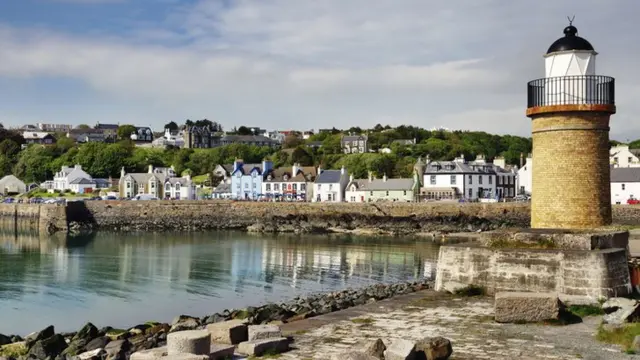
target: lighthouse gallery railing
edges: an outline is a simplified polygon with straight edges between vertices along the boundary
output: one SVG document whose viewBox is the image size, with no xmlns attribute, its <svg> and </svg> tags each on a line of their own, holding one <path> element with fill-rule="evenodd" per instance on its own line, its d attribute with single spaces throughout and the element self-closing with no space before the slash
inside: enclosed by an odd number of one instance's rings
<svg viewBox="0 0 640 360">
<path fill-rule="evenodd" d="M 534 107 L 560 105 L 577 105 L 581 104 L 600 105 L 615 105 L 615 80 L 613 77 L 597 75 L 581 75 L 577 76 L 567 76 L 544 78 L 534 80 L 529 82 L 527 86 L 528 100 L 528 108 Z"/>
</svg>

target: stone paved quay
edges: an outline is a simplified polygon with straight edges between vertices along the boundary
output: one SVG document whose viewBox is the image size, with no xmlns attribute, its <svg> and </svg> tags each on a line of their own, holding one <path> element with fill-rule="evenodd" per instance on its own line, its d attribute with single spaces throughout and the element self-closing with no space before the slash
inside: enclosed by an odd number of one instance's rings
<svg viewBox="0 0 640 360">
<path fill-rule="evenodd" d="M 452 341 L 454 351 L 451 360 L 491 359 L 588 359 L 595 360 L 640 359 L 640 355 L 625 355 L 619 347 L 599 342 L 593 337 L 601 320 L 601 316 L 585 318 L 583 323 L 565 326 L 501 324 L 493 322 L 493 297 L 456 298 L 449 295 L 428 290 L 402 296 L 288 324 L 281 326 L 285 335 L 292 335 L 295 339 L 294 350 L 282 355 L 280 359 L 314 360 L 325 359 L 348 350 L 354 344 L 362 340 L 380 338 L 386 343 L 394 339 L 418 340 L 430 336 L 444 336 Z"/>
</svg>

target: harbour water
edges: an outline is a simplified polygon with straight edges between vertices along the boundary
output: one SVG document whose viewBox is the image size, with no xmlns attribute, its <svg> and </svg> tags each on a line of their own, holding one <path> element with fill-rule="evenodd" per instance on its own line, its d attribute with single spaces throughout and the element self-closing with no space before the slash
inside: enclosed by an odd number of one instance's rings
<svg viewBox="0 0 640 360">
<path fill-rule="evenodd" d="M 310 293 L 366 286 L 379 282 L 384 283 L 434 277 L 438 247 L 429 241 L 399 238 L 314 235 L 257 235 L 229 232 L 204 233 L 150 233 L 128 234 L 99 233 L 75 238 L 60 237 L 44 238 L 35 235 L 10 233 L 0 234 L 0 333 L 24 335 L 52 324 L 60 331 L 76 330 L 89 320 L 97 326 L 125 327 L 152 320 L 169 322 L 176 315 L 185 314 L 203 316 L 224 310 L 279 301 Z"/>
</svg>

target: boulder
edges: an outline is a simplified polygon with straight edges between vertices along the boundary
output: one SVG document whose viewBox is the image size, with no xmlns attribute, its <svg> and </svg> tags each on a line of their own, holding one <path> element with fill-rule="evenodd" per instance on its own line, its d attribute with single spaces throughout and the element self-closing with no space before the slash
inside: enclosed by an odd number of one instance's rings
<svg viewBox="0 0 640 360">
<path fill-rule="evenodd" d="M 417 360 L 447 360 L 451 355 L 453 351 L 452 346 L 450 340 L 443 337 L 435 337 L 433 338 L 426 338 L 421 340 L 416 343 Z"/>
<path fill-rule="evenodd" d="M 54 326 L 51 325 L 44 329 L 36 333 L 33 333 L 27 336 L 25 340 L 26 347 L 30 349 L 37 341 L 41 340 L 46 339 L 53 336 L 55 333 Z"/>
<path fill-rule="evenodd" d="M 267 339 L 241 342 L 239 345 L 238 343 L 237 351 L 238 353 L 250 356 L 261 356 L 266 353 L 275 354 L 281 353 L 289 350 L 289 340 L 286 338 L 271 338 Z"/>
<path fill-rule="evenodd" d="M 173 321 L 169 332 L 189 330 L 194 330 L 198 328 L 201 324 L 199 319 L 197 318 L 186 315 L 181 315 L 173 319 Z"/>
<path fill-rule="evenodd" d="M 202 323 L 206 325 L 211 324 L 225 321 L 226 319 L 225 317 L 221 315 L 216 313 L 216 314 L 211 315 L 204 318 Z"/>
<path fill-rule="evenodd" d="M 107 354 L 107 359 L 120 360 L 126 358 L 126 353 L 130 350 L 131 346 L 128 340 L 124 339 L 116 340 L 110 342 L 106 345 L 104 349 Z"/>
<path fill-rule="evenodd" d="M 83 339 L 87 341 L 88 342 L 93 339 L 97 337 L 99 332 L 98 328 L 96 327 L 91 323 L 86 323 L 88 324 L 84 325 L 82 329 L 76 333 L 72 340 Z"/>
<path fill-rule="evenodd" d="M 240 320 L 232 320 L 228 321 L 206 325 L 206 329 L 211 335 L 211 341 L 215 343 L 235 345 L 248 340 L 248 328 L 244 321 Z"/>
<path fill-rule="evenodd" d="M 539 322 L 547 320 L 558 319 L 563 306 L 558 298 L 557 294 L 551 293 L 515 292 L 498 292 L 495 296 L 495 321 L 502 323 L 525 322 Z"/>
<path fill-rule="evenodd" d="M 0 346 L 12 343 L 12 338 L 8 336 L 1 334 L 0 335 Z"/>
<path fill-rule="evenodd" d="M 88 342 L 85 346 L 85 351 L 90 351 L 101 348 L 104 349 L 109 342 L 110 340 L 109 338 L 105 336 L 101 336 L 94 339 Z"/>
<path fill-rule="evenodd" d="M 358 343 L 351 348 L 351 352 L 356 353 L 362 353 L 377 359 L 384 359 L 384 351 L 387 349 L 384 343 L 380 338 L 375 340 L 366 340 Z"/>
<path fill-rule="evenodd" d="M 37 340 L 29 350 L 29 356 L 34 357 L 38 359 L 54 358 L 61 354 L 68 346 L 63 336 L 59 334 L 56 334 L 48 338 L 41 340 Z"/>
<path fill-rule="evenodd" d="M 75 356 L 86 351 L 85 347 L 87 343 L 87 339 L 77 339 L 68 343 L 68 347 L 62 352 L 62 356 L 63 355 Z"/>
<path fill-rule="evenodd" d="M 213 344 L 212 343 L 210 353 L 210 360 L 224 360 L 233 358 L 235 350 L 235 345 Z"/>
<path fill-rule="evenodd" d="M 280 327 L 276 325 L 249 325 L 248 328 L 248 341 L 258 340 L 272 338 L 282 338 L 282 333 Z"/>
<path fill-rule="evenodd" d="M 130 360 L 159 360 L 164 358 L 167 354 L 167 347 L 160 347 L 157 348 L 145 350 L 135 352 L 130 355 Z"/>
<path fill-rule="evenodd" d="M 210 353 L 211 345 L 211 336 L 209 332 L 204 330 L 190 330 L 188 331 L 171 332 L 167 337 L 167 351 L 168 355 L 173 355 L 181 353 L 188 353 L 198 355 L 207 355 Z"/>
<path fill-rule="evenodd" d="M 387 348 L 384 353 L 385 360 L 414 360 L 416 357 L 415 347 L 416 349 L 415 343 L 408 340 L 400 339 L 393 341 Z"/>
<path fill-rule="evenodd" d="M 640 305 L 636 300 L 624 298 L 611 298 L 601 305 L 605 313 L 603 320 L 606 324 L 622 324 L 626 322 L 632 322 L 637 321 L 640 317 Z"/>
<path fill-rule="evenodd" d="M 77 356 L 78 360 L 101 360 L 106 354 L 105 350 L 103 349 L 98 348 L 90 351 L 84 352 L 78 355 Z"/>
</svg>

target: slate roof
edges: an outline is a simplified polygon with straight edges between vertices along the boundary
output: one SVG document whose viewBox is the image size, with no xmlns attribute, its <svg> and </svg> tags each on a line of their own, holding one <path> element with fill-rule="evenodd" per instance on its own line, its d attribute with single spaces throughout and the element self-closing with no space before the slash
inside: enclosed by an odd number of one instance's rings
<svg viewBox="0 0 640 360">
<path fill-rule="evenodd" d="M 640 182 L 640 168 L 611 168 L 611 182 L 619 183 L 623 183 Z"/>
<path fill-rule="evenodd" d="M 76 178 L 69 183 L 72 184 L 95 184 L 95 182 L 86 178 Z"/>
<path fill-rule="evenodd" d="M 125 175 L 125 179 L 129 175 L 135 182 L 140 183 L 146 183 L 150 180 L 152 176 L 155 176 L 159 181 L 164 182 L 165 178 L 167 177 L 163 174 L 159 173 L 129 173 Z"/>
<path fill-rule="evenodd" d="M 181 177 L 171 177 L 165 179 L 165 183 L 169 183 L 174 184 L 179 183 L 182 185 L 187 185 L 192 182 L 191 181 Z"/>
<path fill-rule="evenodd" d="M 414 179 L 408 178 L 392 178 L 385 181 L 382 179 L 373 179 L 370 181 L 367 179 L 359 179 L 353 181 L 355 182 L 357 181 L 358 190 L 374 191 L 403 190 L 412 190 L 414 185 Z M 350 184 L 347 186 L 351 186 L 351 182 Z"/>
<path fill-rule="evenodd" d="M 342 176 L 347 176 L 346 173 L 343 175 L 340 170 L 324 170 L 321 174 L 316 177 L 315 183 L 323 184 L 324 183 L 339 183 L 341 179 Z"/>
<path fill-rule="evenodd" d="M 471 173 L 476 173 L 468 164 L 460 162 L 454 161 L 433 161 L 428 163 L 427 168 L 426 166 L 425 174 L 448 174 Z"/>
<path fill-rule="evenodd" d="M 119 126 L 120 125 L 114 124 L 102 124 L 98 123 L 96 126 L 97 129 L 112 129 L 117 130 Z"/>
<path fill-rule="evenodd" d="M 231 184 L 221 183 L 213 190 L 213 193 L 231 193 Z"/>
<path fill-rule="evenodd" d="M 345 135 L 342 137 L 342 141 L 349 141 L 362 140 L 366 140 L 368 139 L 367 135 Z"/>
</svg>

